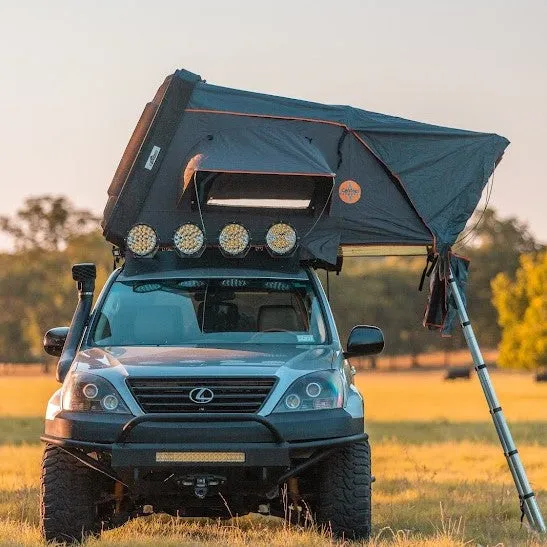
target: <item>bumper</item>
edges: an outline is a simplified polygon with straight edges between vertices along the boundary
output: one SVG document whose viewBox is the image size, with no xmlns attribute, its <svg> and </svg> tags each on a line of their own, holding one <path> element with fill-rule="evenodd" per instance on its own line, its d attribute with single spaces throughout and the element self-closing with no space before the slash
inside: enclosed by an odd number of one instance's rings
<svg viewBox="0 0 547 547">
<path fill-rule="evenodd" d="M 189 444 L 179 445 L 124 443 L 115 443 L 111 444 L 61 439 L 45 435 L 40 438 L 44 442 L 67 448 L 75 448 L 87 451 L 95 451 L 110 452 L 112 456 L 111 464 L 113 468 L 124 469 L 136 467 L 141 468 L 171 468 L 175 466 L 186 467 L 286 467 L 290 465 L 292 459 L 306 456 L 318 450 L 336 448 L 359 442 L 365 441 L 369 436 L 365 433 L 361 433 L 344 437 L 303 442 L 297 442 L 277 444 L 271 443 Z M 241 462 L 195 462 L 188 464 L 158 461 L 158 454 L 180 452 L 212 452 L 245 453 L 245 460 Z"/>
<path fill-rule="evenodd" d="M 309 441 L 353 435 L 364 432 L 364 423 L 362 415 L 354 417 L 344 409 L 273 414 L 265 417 L 254 414 L 240 414 L 230 415 L 227 419 L 226 414 L 175 415 L 161 414 L 157 415 L 147 414 L 136 418 L 130 415 L 60 411 L 53 420 L 45 420 L 45 435 L 54 438 L 105 444 L 121 443 L 120 436 L 126 427 L 123 442 L 138 443 L 168 444 L 203 443 L 250 443 L 271 442 L 274 437 L 265 422 L 278 431 L 279 437 L 288 442 Z M 126 429 L 128 423 L 133 424 Z"/>
<path fill-rule="evenodd" d="M 204 467 L 288 467 L 294 458 L 306 458 L 318 450 L 334 448 L 365 440 L 367 436 L 363 431 L 363 418 L 353 418 L 341 408 L 330 411 L 284 414 L 267 418 L 254 414 L 149 414 L 130 419 L 108 416 L 108 427 L 104 428 L 96 416 L 89 422 L 90 415 L 73 413 L 62 415 L 46 425 L 46 434 L 41 437 L 42 441 L 66 448 L 78 448 L 89 452 L 94 451 L 111 452 L 111 465 L 113 469 L 143 468 Z M 206 453 L 202 460 L 190 457 L 197 453 Z M 110 441 L 96 442 L 105 437 L 116 437 Z M 80 435 L 66 435 L 68 426 L 73 434 L 80 431 Z M 92 434 L 96 436 L 93 441 L 88 439 Z"/>
</svg>

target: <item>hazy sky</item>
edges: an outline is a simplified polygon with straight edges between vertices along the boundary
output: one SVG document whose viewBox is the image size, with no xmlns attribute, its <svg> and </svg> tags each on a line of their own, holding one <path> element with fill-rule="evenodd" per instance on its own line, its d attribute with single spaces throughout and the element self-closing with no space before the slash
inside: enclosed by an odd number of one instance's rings
<svg viewBox="0 0 547 547">
<path fill-rule="evenodd" d="M 0 114 L 3 126 L 0 135 L 1 187 L 0 214 L 12 214 L 26 196 L 45 193 L 66 194 L 77 204 L 102 213 L 108 185 L 142 109 L 167 74 L 180 66 L 197 73 L 212 83 L 325 102 L 347 104 L 427 122 L 506 135 L 512 142 L 496 172 L 491 204 L 505 215 L 515 215 L 528 222 L 536 236 L 547 242 L 547 135 L 547 1 L 442 0 L 218 1 L 26 1 L 0 0 Z M 0 238 L 0 248 L 8 240 Z"/>
</svg>

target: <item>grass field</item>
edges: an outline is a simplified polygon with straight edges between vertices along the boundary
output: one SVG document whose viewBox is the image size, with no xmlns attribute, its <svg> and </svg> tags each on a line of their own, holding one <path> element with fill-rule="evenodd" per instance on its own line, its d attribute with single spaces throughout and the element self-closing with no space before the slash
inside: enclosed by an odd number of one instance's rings
<svg viewBox="0 0 547 547">
<path fill-rule="evenodd" d="M 547 545 L 545 541 L 519 524 L 520 512 L 510 476 L 486 409 L 478 381 L 443 382 L 440 372 L 410 372 L 392 373 L 361 373 L 356 380 L 366 399 L 366 413 L 373 451 L 373 472 L 377 479 L 374 485 L 373 539 L 369 545 L 428 546 L 479 545 Z M 0 545 L 36 545 L 40 543 L 38 531 L 38 494 L 41 447 L 38 442 L 45 403 L 57 385 L 52 378 L 40 376 L 0 377 Z M 100 540 L 87 541 L 88 546 L 221 546 L 226 545 L 255 546 L 321 546 L 334 544 L 329 536 L 285 526 L 279 519 L 252 516 L 226 522 L 176 519 L 160 515 L 136 520 L 119 529 L 105 533 Z M 536 384 L 529 375 L 494 373 L 493 379 L 539 501 L 547 508 L 547 385 Z"/>
</svg>

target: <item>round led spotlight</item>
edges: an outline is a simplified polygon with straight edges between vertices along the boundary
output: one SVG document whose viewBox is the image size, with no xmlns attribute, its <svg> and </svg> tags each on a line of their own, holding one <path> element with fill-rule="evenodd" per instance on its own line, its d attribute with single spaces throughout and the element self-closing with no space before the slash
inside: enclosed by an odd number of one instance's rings
<svg viewBox="0 0 547 547">
<path fill-rule="evenodd" d="M 219 237 L 219 244 L 221 249 L 226 255 L 233 256 L 239 256 L 246 252 L 249 246 L 250 240 L 250 236 L 248 230 L 242 225 L 235 223 L 229 223 L 221 231 Z"/>
<path fill-rule="evenodd" d="M 156 232 L 151 226 L 144 224 L 137 224 L 130 229 L 126 238 L 126 243 L 127 247 L 135 256 L 142 257 L 152 256 L 158 248 L 158 240 Z"/>
<path fill-rule="evenodd" d="M 203 231 L 196 225 L 191 223 L 187 223 L 180 226 L 177 229 L 174 234 L 173 239 L 175 247 L 181 256 L 198 256 L 204 248 L 205 239 Z"/>
<path fill-rule="evenodd" d="M 277 223 L 270 227 L 266 234 L 266 243 L 269 251 L 275 255 L 286 255 L 290 253 L 296 248 L 297 238 L 296 232 L 293 227 L 285 223 Z"/>
</svg>

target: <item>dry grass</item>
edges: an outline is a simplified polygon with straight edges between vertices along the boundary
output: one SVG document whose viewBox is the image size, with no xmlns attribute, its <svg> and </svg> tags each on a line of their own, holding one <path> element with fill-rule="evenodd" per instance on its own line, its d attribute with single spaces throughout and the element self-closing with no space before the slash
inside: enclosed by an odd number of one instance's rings
<svg viewBox="0 0 547 547">
<path fill-rule="evenodd" d="M 418 355 L 417 358 L 420 367 L 432 369 L 439 368 L 446 366 L 467 366 L 472 364 L 472 359 L 467 349 L 451 351 L 447 354 L 443 351 L 430 352 Z M 397 371 L 411 369 L 413 362 L 413 357 L 409 354 L 401 355 L 383 355 L 377 358 L 376 365 L 378 370 Z M 486 363 L 489 364 L 496 362 L 499 354 L 498 349 L 483 349 L 482 353 Z M 365 370 L 370 367 L 370 358 L 353 358 L 352 363 L 360 370 Z"/>
<path fill-rule="evenodd" d="M 374 538 L 369 545 L 425 546 L 502 545 L 543 545 L 542 540 L 519 525 L 519 508 L 502 453 L 493 436 L 485 435 L 489 419 L 478 382 L 442 382 L 439 374 L 410 373 L 390 374 L 361 374 L 357 380 L 367 399 L 367 417 L 371 421 L 373 456 L 373 472 L 377 478 L 374 488 Z M 86 542 L 90 546 L 225 546 L 325 546 L 334 544 L 329 535 L 287 527 L 278 519 L 253 516 L 226 522 L 175 519 L 161 515 L 136 520 L 117 530 L 104 533 L 101 539 Z M 37 545 L 40 541 L 38 530 L 38 483 L 41 448 L 36 441 L 37 431 L 30 432 L 12 425 L 19 423 L 17 418 L 3 419 L 0 423 L 0 436 L 7 427 L 13 441 L 23 441 L 22 445 L 4 444 L 0 449 L 0 545 Z M 502 404 L 527 440 L 519 448 L 533 485 L 541 500 L 547 498 L 547 386 L 534 384 L 528 375 L 496 374 L 494 378 Z M 50 379 L 39 377 L 0 378 L 0 399 L 4 415 L 20 416 L 21 423 L 39 424 L 47 398 L 57 385 Z M 448 437 L 441 437 L 435 432 L 441 429 L 448 430 Z M 436 426 L 429 428 L 430 418 L 437 420 Z"/>
<path fill-rule="evenodd" d="M 43 416 L 47 402 L 52 393 L 59 387 L 53 376 L 39 375 L 32 376 L 8 376 L 0 377 L 0 417 L 9 417 L 13 416 L 24 417 L 30 417 Z"/>
<path fill-rule="evenodd" d="M 365 410 L 366 420 L 377 421 L 413 421 L 480 422 L 489 421 L 488 409 L 478 379 L 473 375 L 471 380 L 442 381 L 443 372 L 402 372 L 398 373 L 378 372 L 364 372 L 357 376 L 357 385 L 365 397 Z M 545 422 L 547 435 L 547 384 L 535 382 L 531 374 L 516 373 L 496 371 L 490 375 L 507 419 L 511 422 Z"/>
</svg>

